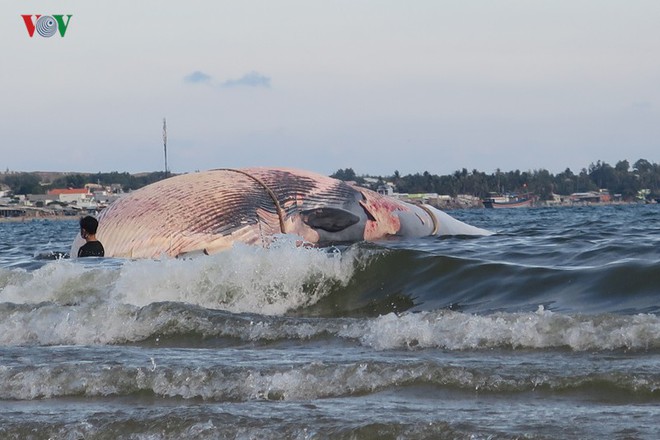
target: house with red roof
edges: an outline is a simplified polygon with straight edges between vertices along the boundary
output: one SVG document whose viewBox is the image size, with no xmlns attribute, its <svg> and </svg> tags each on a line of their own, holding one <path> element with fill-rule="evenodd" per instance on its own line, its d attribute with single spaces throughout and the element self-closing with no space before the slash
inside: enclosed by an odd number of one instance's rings
<svg viewBox="0 0 660 440">
<path fill-rule="evenodd" d="M 54 200 L 59 200 L 60 202 L 72 204 L 80 204 L 89 203 L 93 197 L 93 195 L 88 188 L 68 188 L 64 189 L 53 189 L 48 191 L 47 194 L 53 197 Z"/>
</svg>

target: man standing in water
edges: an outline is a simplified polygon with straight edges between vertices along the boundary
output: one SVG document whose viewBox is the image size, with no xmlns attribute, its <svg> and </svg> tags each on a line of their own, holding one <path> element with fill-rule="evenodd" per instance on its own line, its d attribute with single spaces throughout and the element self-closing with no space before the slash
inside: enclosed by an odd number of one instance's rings
<svg viewBox="0 0 660 440">
<path fill-rule="evenodd" d="M 95 235 L 98 227 L 98 222 L 93 216 L 87 216 L 80 219 L 80 232 L 82 237 L 86 242 L 78 251 L 78 257 L 88 257 L 92 256 L 97 257 L 104 257 L 104 248 L 100 241 L 97 240 Z"/>
</svg>

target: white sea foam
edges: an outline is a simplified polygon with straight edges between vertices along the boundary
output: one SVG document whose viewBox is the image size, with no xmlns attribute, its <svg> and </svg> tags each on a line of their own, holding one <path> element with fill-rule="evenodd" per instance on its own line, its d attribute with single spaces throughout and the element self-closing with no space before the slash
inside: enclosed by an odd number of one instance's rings
<svg viewBox="0 0 660 440">
<path fill-rule="evenodd" d="M 298 246 L 293 238 L 284 237 L 277 240 L 269 249 L 238 244 L 230 251 L 208 256 L 179 260 L 170 259 L 161 261 L 147 260 L 135 261 L 124 266 L 113 288 L 113 293 L 122 302 L 141 306 L 158 301 L 176 301 L 214 309 L 221 309 L 237 313 L 250 312 L 279 316 L 289 310 L 312 304 L 325 295 L 334 283 L 346 284 L 353 274 L 354 255 L 350 252 L 343 254 L 322 249 Z"/>
<path fill-rule="evenodd" d="M 17 304 L 47 302 L 66 303 L 86 301 L 105 294 L 116 279 L 117 275 L 116 271 L 103 266 L 88 266 L 71 262 L 67 260 L 57 260 L 33 271 L 27 271 L 15 268 L 0 287 L 0 302 L 8 302 Z"/>
<path fill-rule="evenodd" d="M 193 331 L 204 332 L 203 322 L 188 322 L 168 313 L 148 319 L 136 319 L 142 307 L 155 303 L 172 301 L 210 309 L 218 309 L 236 313 L 249 312 L 267 315 L 280 315 L 289 310 L 312 304 L 329 292 L 334 285 L 347 283 L 353 273 L 356 257 L 352 251 L 341 253 L 323 249 L 303 247 L 290 237 L 280 237 L 270 249 L 241 245 L 220 254 L 187 259 L 141 260 L 112 263 L 61 260 L 49 263 L 34 271 L 19 269 L 3 272 L 0 282 L 0 345 L 27 344 L 64 344 L 117 343 L 141 340 L 154 334 L 171 320 L 181 333 L 188 327 Z"/>
<path fill-rule="evenodd" d="M 326 289 L 334 283 L 345 283 L 352 277 L 355 255 L 349 251 L 343 254 L 322 249 L 298 246 L 294 238 L 282 236 L 268 249 L 238 244 L 231 250 L 214 255 L 185 259 L 143 260 L 129 261 L 113 266 L 87 264 L 63 260 L 53 262 L 31 272 L 19 269 L 5 272 L 0 280 L 0 301 L 20 304 L 50 301 L 58 303 L 78 303 L 88 301 L 92 298 L 140 306 L 161 301 L 174 301 L 237 312 L 251 312 L 277 315 L 292 309 L 310 304 L 327 293 Z"/>
<path fill-rule="evenodd" d="M 640 314 L 632 316 L 606 315 L 566 315 L 552 312 L 540 307 L 535 313 L 500 313 L 489 315 L 474 315 L 450 311 L 397 314 L 391 313 L 346 329 L 344 335 L 354 337 L 366 345 L 379 349 L 390 349 L 410 347 L 426 348 L 431 347 L 460 350 L 502 347 L 543 349 L 567 347 L 576 351 L 626 349 L 651 349 L 660 347 L 660 318 L 651 314 Z"/>
</svg>

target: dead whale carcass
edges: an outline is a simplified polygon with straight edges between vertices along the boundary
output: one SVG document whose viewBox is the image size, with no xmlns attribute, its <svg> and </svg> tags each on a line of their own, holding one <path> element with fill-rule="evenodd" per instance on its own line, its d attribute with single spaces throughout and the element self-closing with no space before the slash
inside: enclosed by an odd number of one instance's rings
<svg viewBox="0 0 660 440">
<path fill-rule="evenodd" d="M 434 235 L 490 235 L 489 231 L 465 224 L 430 206 L 407 203 L 343 181 L 301 170 L 273 168 L 247 168 L 243 169 L 220 169 L 175 176 L 149 185 L 123 196 L 100 213 L 97 237 L 104 244 L 106 257 L 153 258 L 163 256 L 176 256 L 193 252 L 213 253 L 229 248 L 236 242 L 267 246 L 277 233 L 294 234 L 309 242 L 318 244 L 382 239 L 391 236 L 418 237 Z M 71 255 L 76 255 L 82 240 L 78 236 L 72 246 Z"/>
</svg>

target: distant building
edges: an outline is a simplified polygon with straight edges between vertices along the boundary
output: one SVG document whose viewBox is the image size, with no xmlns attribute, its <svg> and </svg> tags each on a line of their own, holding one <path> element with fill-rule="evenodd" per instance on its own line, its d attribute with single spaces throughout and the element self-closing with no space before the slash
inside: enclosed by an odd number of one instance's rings
<svg viewBox="0 0 660 440">
<path fill-rule="evenodd" d="M 593 203 L 609 203 L 613 200 L 608 190 L 603 190 L 597 191 L 593 191 L 578 193 L 572 193 L 570 196 L 570 200 L 574 203 L 584 203 L 588 204 Z"/>
<path fill-rule="evenodd" d="M 47 194 L 50 196 L 53 196 L 53 199 L 64 203 L 80 205 L 88 204 L 92 201 L 93 197 L 92 193 L 86 188 L 69 188 L 65 189 L 55 189 L 49 190 Z"/>
<path fill-rule="evenodd" d="M 565 197 L 558 194 L 552 193 L 551 192 L 551 197 L 547 200 L 545 200 L 545 205 L 550 206 L 560 205 L 565 202 Z"/>
<path fill-rule="evenodd" d="M 90 192 L 103 191 L 107 189 L 103 186 L 103 185 L 92 183 L 88 183 L 83 186 Z"/>
<path fill-rule="evenodd" d="M 97 204 L 102 206 L 106 206 L 110 204 L 119 198 L 124 194 L 120 193 L 113 193 L 106 190 L 100 191 L 93 191 L 93 199 Z"/>
<path fill-rule="evenodd" d="M 394 186 L 391 182 L 386 182 L 386 183 L 379 186 L 378 185 L 377 191 L 378 193 L 383 195 L 392 196 L 394 193 Z"/>
<path fill-rule="evenodd" d="M 58 196 L 46 194 L 28 194 L 26 198 L 27 198 L 26 205 L 30 206 L 34 206 L 43 207 L 56 200 L 59 201 Z"/>
</svg>

